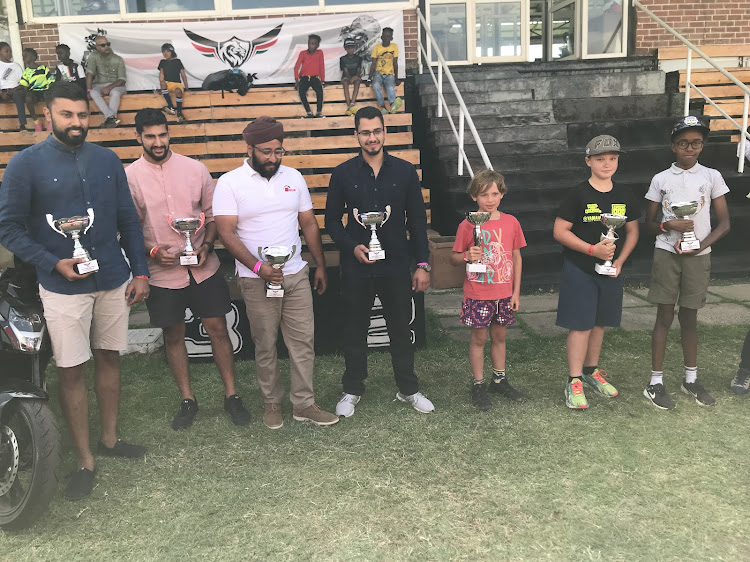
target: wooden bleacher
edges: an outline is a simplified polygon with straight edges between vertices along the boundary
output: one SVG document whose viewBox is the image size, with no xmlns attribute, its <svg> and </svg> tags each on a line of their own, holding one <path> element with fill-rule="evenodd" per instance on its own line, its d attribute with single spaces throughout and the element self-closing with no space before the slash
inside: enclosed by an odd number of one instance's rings
<svg viewBox="0 0 750 562">
<path fill-rule="evenodd" d="M 693 55 L 693 67 L 691 71 L 691 82 L 698 87 L 728 114 L 738 122 L 742 120 L 744 92 L 721 73 L 709 65 L 700 57 Z M 699 47 L 707 55 L 718 60 L 725 69 L 745 85 L 750 85 L 750 45 L 710 45 Z M 711 117 L 711 131 L 727 134 L 729 133 L 733 142 L 739 142 L 739 130 L 714 107 L 706 103 L 704 109 L 704 114 Z M 665 67 L 665 63 L 677 63 L 681 58 L 684 64 L 687 52 L 685 47 L 670 47 L 657 50 L 660 66 Z M 686 85 L 686 71 L 683 63 L 679 69 L 679 87 L 683 93 Z M 691 89 L 691 100 L 704 100 L 701 95 Z"/>
<path fill-rule="evenodd" d="M 176 123 L 175 116 L 167 115 L 170 125 L 171 147 L 175 152 L 198 159 L 206 165 L 214 178 L 241 165 L 247 154 L 241 132 L 249 121 L 262 115 L 271 115 L 283 123 L 285 131 L 284 147 L 287 151 L 282 164 L 298 169 L 307 180 L 319 225 L 323 230 L 326 193 L 332 168 L 358 154 L 359 147 L 354 136 L 354 117 L 346 116 L 342 86 L 336 84 L 324 86 L 323 118 L 303 119 L 304 113 L 297 92 L 291 87 L 255 87 L 245 97 L 231 93 L 191 91 L 185 96 L 184 109 L 186 123 Z M 111 129 L 96 128 L 104 121 L 94 103 L 89 103 L 92 114 L 87 140 L 112 149 L 126 165 L 141 156 L 142 150 L 135 140 L 134 117 L 138 110 L 145 107 L 161 108 L 164 104 L 163 96 L 153 93 L 133 93 L 122 97 L 119 115 L 121 126 Z M 390 153 L 414 164 L 421 175 L 419 150 L 412 147 L 412 116 L 402 110 L 398 113 L 385 115 L 385 122 L 388 129 L 387 144 Z M 46 132 L 3 132 L 0 136 L 0 178 L 13 155 L 28 146 L 43 140 L 47 136 Z M 0 128 L 5 130 L 18 128 L 14 103 L 2 103 L 0 107 Z M 371 89 L 362 87 L 357 107 L 376 105 Z M 429 190 L 423 188 L 423 196 L 428 208 L 429 221 Z M 308 93 L 312 107 L 315 96 L 311 89 Z M 397 88 L 397 94 L 403 97 L 403 84 Z M 325 246 L 330 247 L 330 238 L 324 235 Z"/>
</svg>

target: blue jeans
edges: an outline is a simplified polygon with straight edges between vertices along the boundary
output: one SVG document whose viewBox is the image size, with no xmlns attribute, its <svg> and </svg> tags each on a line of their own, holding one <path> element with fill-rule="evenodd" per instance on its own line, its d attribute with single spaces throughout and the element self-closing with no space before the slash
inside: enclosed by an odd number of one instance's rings
<svg viewBox="0 0 750 562">
<path fill-rule="evenodd" d="M 373 76 L 372 85 L 378 105 L 382 108 L 384 105 L 384 101 L 382 88 L 385 87 L 388 100 L 392 107 L 395 102 L 396 97 L 395 84 L 395 75 L 390 74 L 388 75 L 382 75 L 377 72 Z"/>
</svg>

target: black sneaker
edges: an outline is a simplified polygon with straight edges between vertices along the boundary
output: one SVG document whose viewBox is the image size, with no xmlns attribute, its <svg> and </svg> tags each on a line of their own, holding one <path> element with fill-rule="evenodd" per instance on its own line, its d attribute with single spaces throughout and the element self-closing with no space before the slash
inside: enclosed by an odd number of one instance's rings
<svg viewBox="0 0 750 562">
<path fill-rule="evenodd" d="M 179 123 L 182 123 L 186 121 L 186 119 L 181 111 L 177 111 L 176 115 L 178 124 Z"/>
<path fill-rule="evenodd" d="M 472 403 L 479 411 L 487 411 L 491 409 L 492 405 L 487 390 L 487 385 L 483 383 L 484 384 L 472 384 Z"/>
<path fill-rule="evenodd" d="M 715 404 L 715 400 L 703 387 L 699 380 L 697 380 L 693 383 L 682 382 L 681 390 L 694 398 L 698 404 L 706 406 L 711 406 Z"/>
<path fill-rule="evenodd" d="M 659 383 L 660 384 L 649 385 L 644 389 L 643 394 L 653 405 L 660 409 L 667 410 L 671 410 L 675 408 L 675 404 L 667 394 L 663 384 Z"/>
<path fill-rule="evenodd" d="M 516 402 L 522 402 L 525 398 L 522 393 L 510 385 L 506 377 L 497 382 L 493 378 L 493 381 L 489 383 L 489 391 L 494 394 L 498 394 Z"/>
<path fill-rule="evenodd" d="M 100 441 L 98 444 L 98 453 L 106 456 L 136 459 L 144 457 L 146 453 L 146 448 L 142 446 L 128 443 L 119 438 L 113 447 L 107 447 Z"/>
<path fill-rule="evenodd" d="M 199 410 L 196 400 L 186 398 L 181 401 L 179 410 L 173 421 L 172 426 L 174 430 L 180 430 L 185 429 L 191 426 L 195 417 Z"/>
<path fill-rule="evenodd" d="M 73 501 L 83 499 L 91 495 L 94 486 L 95 470 L 93 471 L 86 468 L 81 468 L 73 473 L 65 492 L 65 499 Z"/>
<path fill-rule="evenodd" d="M 742 395 L 747 394 L 750 390 L 750 370 L 740 367 L 737 372 L 731 384 L 731 389 L 735 394 Z"/>
<path fill-rule="evenodd" d="M 250 413 L 245 408 L 240 397 L 236 394 L 224 399 L 224 408 L 226 412 L 228 412 L 234 424 L 240 426 L 245 426 L 249 424 L 250 420 Z"/>
</svg>

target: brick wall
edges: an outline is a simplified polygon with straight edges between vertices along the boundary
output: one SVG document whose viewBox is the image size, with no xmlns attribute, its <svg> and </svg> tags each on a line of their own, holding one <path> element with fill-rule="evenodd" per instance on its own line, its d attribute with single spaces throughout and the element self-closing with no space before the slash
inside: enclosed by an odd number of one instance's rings
<svg viewBox="0 0 750 562">
<path fill-rule="evenodd" d="M 657 16 L 692 42 L 698 45 L 746 43 L 750 42 L 750 0 L 700 0 L 694 1 L 672 0 L 647 0 L 642 3 Z M 637 10 L 636 48 L 639 53 L 649 53 L 660 47 L 677 46 L 682 44 L 642 12 Z"/>
<path fill-rule="evenodd" d="M 36 49 L 40 57 L 40 62 L 49 66 L 57 65 L 57 58 L 54 50 L 59 41 L 58 24 L 45 24 L 27 24 L 21 27 L 20 31 L 22 46 Z M 417 16 L 415 10 L 404 10 L 404 39 L 405 45 L 400 45 L 403 53 L 402 57 L 407 68 L 416 66 L 418 54 L 417 47 Z M 184 21 L 195 21 L 199 19 L 203 21 L 242 19 L 264 19 L 269 16 L 253 16 L 255 17 L 229 18 L 198 18 L 174 20 L 152 20 L 148 22 L 138 21 L 138 23 L 150 23 Z M 103 27 L 112 22 L 100 22 L 96 24 Z M 19 53 L 15 58 L 20 62 L 21 57 Z"/>
</svg>

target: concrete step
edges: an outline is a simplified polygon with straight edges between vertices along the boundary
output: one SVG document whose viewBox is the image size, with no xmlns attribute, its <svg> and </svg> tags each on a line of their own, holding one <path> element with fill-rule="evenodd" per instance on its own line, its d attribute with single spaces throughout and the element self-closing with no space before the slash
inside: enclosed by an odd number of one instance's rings
<svg viewBox="0 0 750 562">
<path fill-rule="evenodd" d="M 592 122 L 631 118 L 635 116 L 641 119 L 648 118 L 672 117 L 675 121 L 682 116 L 682 107 L 683 96 L 679 94 L 656 93 L 656 94 L 573 99 L 569 98 L 553 101 L 553 114 L 556 122 Z"/>
<path fill-rule="evenodd" d="M 475 116 L 471 116 L 477 131 L 483 131 L 489 129 L 510 129 L 518 127 L 523 127 L 539 125 L 549 125 L 554 124 L 549 113 L 541 114 L 519 115 L 511 115 L 497 116 L 493 115 Z M 452 132 L 450 120 L 446 117 L 434 117 L 429 120 L 430 124 L 430 130 L 434 132 L 447 131 Z M 453 122 L 457 129 L 459 125 L 458 116 L 453 116 Z M 486 134 L 482 132 L 480 138 L 484 144 Z M 465 130 L 468 138 L 470 131 L 467 123 Z"/>
<path fill-rule="evenodd" d="M 514 144 L 525 143 L 536 152 L 543 151 L 548 152 L 547 148 L 550 143 L 558 142 L 560 146 L 566 146 L 567 127 L 564 125 L 551 124 L 545 125 L 483 129 L 480 138 L 483 143 L 502 143 L 510 145 Z M 454 144 L 456 141 L 452 131 L 437 131 L 433 135 L 436 146 Z M 475 144 L 472 134 L 466 134 L 466 146 Z"/>
<path fill-rule="evenodd" d="M 525 100 L 525 101 L 534 100 L 534 92 L 530 90 L 512 89 L 514 90 L 465 91 L 461 88 L 460 91 L 465 104 L 491 104 Z M 432 93 L 420 93 L 422 106 L 438 106 L 438 95 L 435 89 Z M 450 88 L 444 88 L 444 96 L 447 104 L 452 105 L 458 105 L 457 98 Z"/>
<path fill-rule="evenodd" d="M 546 114 L 553 115 L 553 100 L 530 100 L 526 101 L 511 101 L 500 104 L 466 103 L 467 109 L 472 118 L 476 119 L 477 116 L 509 116 Z M 427 106 L 426 113 L 427 117 L 432 118 L 437 117 L 437 104 Z M 460 109 L 458 105 L 449 105 L 450 114 L 455 118 L 458 117 Z"/>
</svg>

